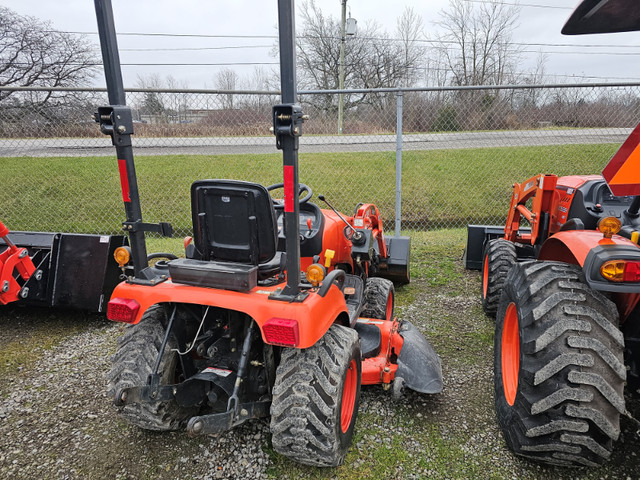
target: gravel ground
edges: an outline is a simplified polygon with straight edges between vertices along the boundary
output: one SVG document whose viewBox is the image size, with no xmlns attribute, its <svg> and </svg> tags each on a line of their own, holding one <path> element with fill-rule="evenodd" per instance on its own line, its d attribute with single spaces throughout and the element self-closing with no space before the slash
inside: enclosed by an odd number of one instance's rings
<svg viewBox="0 0 640 480">
<path fill-rule="evenodd" d="M 458 296 L 445 287 L 433 288 L 414 281 L 415 297 L 402 310 L 402 315 L 428 335 L 443 360 L 445 392 L 431 397 L 408 391 L 400 402 L 379 387 L 364 387 L 354 442 L 343 467 L 328 470 L 300 466 L 275 454 L 270 446 L 268 420 L 250 422 L 216 437 L 189 438 L 185 433 L 151 433 L 130 426 L 118 417 L 105 391 L 109 360 L 122 327 L 93 316 L 50 349 L 38 351 L 37 360 L 9 372 L 0 379 L 0 479 L 123 479 L 154 478 L 179 479 L 347 478 L 351 479 L 374 478 L 640 478 L 637 454 L 640 450 L 636 424 L 623 418 L 623 433 L 610 462 L 598 470 L 571 470 L 543 467 L 515 457 L 506 448 L 493 417 L 491 323 L 482 313 L 475 293 L 479 279 L 475 273 L 463 272 Z M 13 308 L 0 311 L 0 350 L 12 342 L 25 342 L 44 334 L 59 321 L 58 315 Z"/>
</svg>

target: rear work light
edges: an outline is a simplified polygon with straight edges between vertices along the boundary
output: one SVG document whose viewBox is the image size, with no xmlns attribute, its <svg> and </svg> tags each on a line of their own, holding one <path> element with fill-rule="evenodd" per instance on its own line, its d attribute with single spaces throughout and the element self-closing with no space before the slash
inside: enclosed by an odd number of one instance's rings
<svg viewBox="0 0 640 480">
<path fill-rule="evenodd" d="M 606 262 L 601 266 L 600 271 L 603 278 L 613 282 L 640 282 L 640 261 L 622 260 L 611 260 Z"/>
<path fill-rule="evenodd" d="M 133 323 L 135 320 L 141 305 L 135 299 L 113 298 L 108 302 L 107 313 L 107 317 L 109 320 L 127 323 Z"/>
<path fill-rule="evenodd" d="M 270 344 L 294 347 L 299 344 L 299 331 L 298 322 L 292 319 L 276 318 L 274 317 L 267 321 L 262 328 L 266 342 Z"/>
</svg>

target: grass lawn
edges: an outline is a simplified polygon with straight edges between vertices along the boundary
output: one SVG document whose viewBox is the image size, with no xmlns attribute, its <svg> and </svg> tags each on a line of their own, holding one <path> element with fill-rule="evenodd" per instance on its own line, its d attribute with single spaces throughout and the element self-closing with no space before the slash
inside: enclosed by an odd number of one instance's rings
<svg viewBox="0 0 640 480">
<path fill-rule="evenodd" d="M 423 229 L 462 227 L 468 223 L 501 223 L 506 215 L 512 185 L 538 173 L 589 174 L 600 172 L 619 145 L 599 144 L 425 151 L 407 151 L 403 153 L 402 200 L 402 228 Z M 0 193 L 0 204 L 4 206 L 0 219 L 13 230 L 60 231 L 96 233 L 116 232 L 124 217 L 116 162 L 110 157 L 69 158 L 65 157 L 34 158 L 0 158 L 4 178 L 10 179 Z M 260 155 L 176 156 L 137 156 L 136 163 L 144 220 L 150 222 L 169 221 L 180 237 L 190 232 L 190 186 L 193 181 L 205 178 L 231 178 L 252 181 L 267 185 L 282 182 L 282 156 L 275 154 Z M 363 152 L 363 153 L 305 154 L 300 156 L 300 181 L 311 186 L 316 194 L 324 194 L 337 208 L 350 213 L 358 202 L 376 203 L 387 221 L 387 228 L 392 228 L 395 209 L 395 152 Z"/>
</svg>

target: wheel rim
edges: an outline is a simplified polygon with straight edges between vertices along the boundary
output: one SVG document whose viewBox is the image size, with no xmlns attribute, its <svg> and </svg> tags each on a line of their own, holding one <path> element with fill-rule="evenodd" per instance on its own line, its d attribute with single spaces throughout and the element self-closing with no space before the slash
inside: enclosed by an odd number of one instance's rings
<svg viewBox="0 0 640 480">
<path fill-rule="evenodd" d="M 390 292 L 388 297 L 387 299 L 386 310 L 385 319 L 387 320 L 391 320 L 393 315 L 394 305 L 394 297 L 392 292 Z"/>
<path fill-rule="evenodd" d="M 356 360 L 352 359 L 347 370 L 345 379 L 341 405 L 341 427 L 342 433 L 346 433 L 348 430 L 352 420 L 357 389 L 357 367 Z"/>
<path fill-rule="evenodd" d="M 488 285 L 489 270 L 488 265 L 489 261 L 488 260 L 488 255 L 485 255 L 483 266 L 482 287 L 482 295 L 483 299 L 486 298 Z"/>
<path fill-rule="evenodd" d="M 518 316 L 516 306 L 512 301 L 507 307 L 504 319 L 501 343 L 501 355 L 502 377 L 503 388 L 506 401 L 511 406 L 514 404 L 518 386 L 519 366 L 519 356 L 520 350 Z"/>
</svg>

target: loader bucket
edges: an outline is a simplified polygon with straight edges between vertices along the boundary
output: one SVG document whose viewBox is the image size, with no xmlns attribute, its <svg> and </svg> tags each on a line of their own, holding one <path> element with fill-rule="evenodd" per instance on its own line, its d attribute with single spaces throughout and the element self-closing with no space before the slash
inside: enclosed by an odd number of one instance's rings
<svg viewBox="0 0 640 480">
<path fill-rule="evenodd" d="M 125 236 L 34 232 L 11 232 L 8 236 L 9 240 L 18 247 L 26 248 L 37 270 L 27 281 L 22 288 L 19 303 L 27 305 L 78 309 L 93 312 L 101 312 L 106 309 L 111 293 L 120 280 L 121 272 L 113 258 L 113 252 L 119 246 L 128 244 Z M 6 248 L 6 243 L 0 239 L 0 252 Z"/>
<path fill-rule="evenodd" d="M 378 274 L 380 277 L 385 278 L 399 284 L 406 284 L 410 282 L 410 272 L 409 268 L 410 262 L 410 237 L 401 236 L 403 237 L 389 237 L 385 238 L 386 247 L 389 257 L 381 259 Z"/>
<path fill-rule="evenodd" d="M 399 331 L 404 340 L 403 345 L 398 358 L 398 368 L 396 372 L 395 378 L 402 378 L 406 387 L 419 392 L 430 394 L 440 393 L 443 388 L 443 382 L 441 362 L 439 357 L 425 337 L 408 321 L 404 321 Z"/>
</svg>

